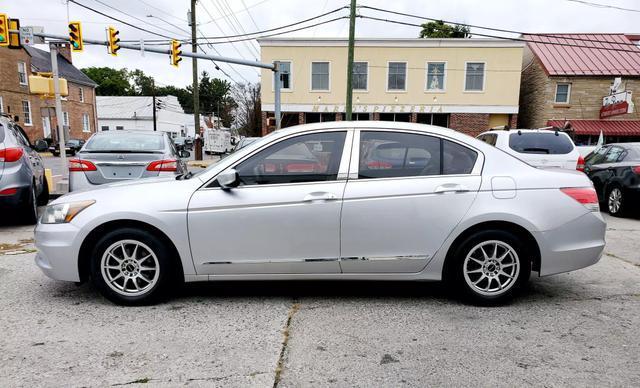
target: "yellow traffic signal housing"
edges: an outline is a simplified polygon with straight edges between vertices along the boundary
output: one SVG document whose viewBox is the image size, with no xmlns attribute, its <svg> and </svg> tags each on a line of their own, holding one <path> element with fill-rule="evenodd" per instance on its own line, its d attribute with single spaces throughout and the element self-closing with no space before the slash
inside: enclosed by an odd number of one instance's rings
<svg viewBox="0 0 640 388">
<path fill-rule="evenodd" d="M 8 19 L 6 14 L 0 14 L 0 46 L 8 46 L 9 44 L 9 30 Z"/>
<path fill-rule="evenodd" d="M 20 24 L 18 19 L 10 19 L 8 20 L 9 32 L 9 48 L 17 49 L 21 48 L 19 32 L 18 32 L 20 28 Z M 15 32 L 11 32 L 11 30 L 17 31 Z"/>
<path fill-rule="evenodd" d="M 117 56 L 117 51 L 121 48 L 118 43 L 120 42 L 120 40 L 118 36 L 120 32 L 116 29 L 112 27 L 108 27 L 107 33 L 108 35 L 108 51 L 111 55 L 116 56 Z"/>
<path fill-rule="evenodd" d="M 81 23 L 77 21 L 69 22 L 68 28 L 69 26 L 69 40 L 71 44 L 71 50 L 75 52 L 83 52 L 83 41 L 82 34 Z"/>
<path fill-rule="evenodd" d="M 171 43 L 171 65 L 178 67 L 180 61 L 182 61 L 181 54 L 182 56 L 182 51 L 180 50 L 181 44 L 180 42 L 176 40 L 172 40 Z"/>
</svg>

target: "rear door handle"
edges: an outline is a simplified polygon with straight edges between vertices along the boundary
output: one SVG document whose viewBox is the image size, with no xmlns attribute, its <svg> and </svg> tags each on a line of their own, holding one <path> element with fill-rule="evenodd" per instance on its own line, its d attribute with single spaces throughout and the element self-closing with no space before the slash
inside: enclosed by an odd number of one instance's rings
<svg viewBox="0 0 640 388">
<path fill-rule="evenodd" d="M 434 189 L 434 193 L 438 193 L 457 192 L 466 192 L 470 189 L 465 186 L 460 184 L 448 183 L 449 184 L 445 184 L 438 186 Z"/>
<path fill-rule="evenodd" d="M 313 192 L 308 194 L 304 197 L 303 201 L 307 202 L 318 201 L 325 201 L 334 200 L 338 198 L 335 194 L 327 192 Z"/>
</svg>

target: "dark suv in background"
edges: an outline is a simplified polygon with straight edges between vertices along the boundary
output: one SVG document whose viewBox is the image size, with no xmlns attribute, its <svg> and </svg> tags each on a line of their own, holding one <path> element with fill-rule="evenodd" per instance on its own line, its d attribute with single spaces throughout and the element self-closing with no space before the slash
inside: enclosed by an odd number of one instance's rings
<svg viewBox="0 0 640 388">
<path fill-rule="evenodd" d="M 41 157 L 34 149 L 23 129 L 6 115 L 0 115 L 0 206 L 5 214 L 9 210 L 14 210 L 19 222 L 32 224 L 37 221 L 37 206 L 47 204 L 49 197 L 48 185 L 44 172 L 44 167 Z"/>
</svg>

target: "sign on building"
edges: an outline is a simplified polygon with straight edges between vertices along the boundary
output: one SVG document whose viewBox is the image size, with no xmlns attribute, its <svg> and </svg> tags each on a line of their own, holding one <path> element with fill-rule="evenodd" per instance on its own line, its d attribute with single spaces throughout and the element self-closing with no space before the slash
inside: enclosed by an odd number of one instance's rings
<svg viewBox="0 0 640 388">
<path fill-rule="evenodd" d="M 632 91 L 622 91 L 620 92 L 613 93 L 603 98 L 602 106 L 600 110 L 600 119 L 629 113 L 633 113 Z"/>
</svg>

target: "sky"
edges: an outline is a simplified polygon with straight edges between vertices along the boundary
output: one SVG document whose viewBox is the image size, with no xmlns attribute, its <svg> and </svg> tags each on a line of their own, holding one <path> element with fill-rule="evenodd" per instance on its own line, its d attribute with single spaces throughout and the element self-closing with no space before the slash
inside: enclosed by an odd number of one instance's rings
<svg viewBox="0 0 640 388">
<path fill-rule="evenodd" d="M 640 33 L 640 0 L 587 0 L 590 2 L 637 10 L 633 11 L 598 7 L 570 0 L 360 0 L 357 4 L 462 23 L 533 33 L 590 32 L 611 32 Z M 198 0 L 196 11 L 199 32 L 205 36 L 224 36 L 261 31 L 293 23 L 347 5 L 349 0 Z M 120 30 L 120 40 L 163 39 L 100 15 L 65 0 L 0 0 L 0 11 L 20 20 L 21 26 L 43 26 L 46 33 L 67 35 L 67 20 L 81 20 L 85 38 L 106 40 L 106 27 L 113 26 Z M 190 0 L 74 0 L 80 3 L 139 27 L 172 37 L 185 38 L 189 36 L 187 14 Z M 121 49 L 116 58 L 108 54 L 105 46 L 85 46 L 85 52 L 72 54 L 76 67 L 105 66 L 116 68 L 140 69 L 154 77 L 158 84 L 184 87 L 191 83 L 192 75 L 191 59 L 185 57 L 178 69 L 169 65 L 169 55 L 146 53 L 143 57 L 139 51 Z M 417 27 L 403 26 L 359 18 L 356 22 L 356 37 L 415 38 L 421 30 Z M 216 69 L 210 61 L 198 60 L 199 70 L 234 83 L 260 82 L 258 69 L 237 65 L 219 64 L 229 77 Z M 328 24 L 283 35 L 293 37 L 348 37 L 348 19 L 342 19 Z M 213 44 L 221 56 L 258 60 L 259 47 L 255 41 Z M 422 23 L 417 19 L 360 9 L 359 14 L 416 23 Z M 325 19 L 349 14 L 347 8 Z M 204 49 L 213 53 L 213 49 L 205 44 Z M 494 33 L 498 35 L 514 37 L 518 35 Z M 191 48 L 183 44 L 183 52 Z M 495 33 L 471 29 L 476 32 Z"/>
</svg>

